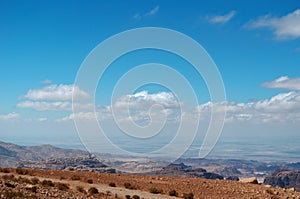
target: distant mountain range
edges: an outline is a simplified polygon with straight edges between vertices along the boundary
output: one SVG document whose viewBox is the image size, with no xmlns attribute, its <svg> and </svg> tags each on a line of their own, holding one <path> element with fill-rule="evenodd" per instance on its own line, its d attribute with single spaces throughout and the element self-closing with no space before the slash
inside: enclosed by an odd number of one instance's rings
<svg viewBox="0 0 300 199">
<path fill-rule="evenodd" d="M 73 149 L 66 149 L 55 147 L 50 145 L 30 146 L 21 146 L 0 141 L 0 167 L 26 167 L 40 169 L 64 170 L 68 169 L 83 170 L 91 170 L 101 172 L 108 172 L 113 173 L 118 172 L 115 168 L 126 168 L 134 173 L 135 172 L 139 173 L 144 168 L 155 168 L 158 164 L 150 160 L 144 158 L 142 164 L 139 160 L 132 157 L 115 157 L 111 158 L 109 154 L 97 156 L 92 155 L 86 151 Z M 183 158 L 176 161 L 175 163 L 154 172 L 148 172 L 149 175 L 171 176 L 190 177 L 200 177 L 218 179 L 224 178 L 233 179 L 252 177 L 256 177 L 263 183 L 264 178 L 271 175 L 276 170 L 282 168 L 294 170 L 300 170 L 300 163 L 268 162 L 264 162 L 252 160 L 226 159 L 212 159 L 190 158 Z M 113 169 L 106 165 L 113 165 Z"/>
</svg>

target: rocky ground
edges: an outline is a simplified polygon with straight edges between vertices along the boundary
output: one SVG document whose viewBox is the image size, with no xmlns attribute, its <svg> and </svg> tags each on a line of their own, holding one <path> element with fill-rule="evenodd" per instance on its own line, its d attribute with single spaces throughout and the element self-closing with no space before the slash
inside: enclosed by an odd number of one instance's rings
<svg viewBox="0 0 300 199">
<path fill-rule="evenodd" d="M 199 178 L 183 178 L 152 176 L 142 176 L 119 174 L 73 171 L 68 171 L 20 169 L 1 169 L 0 176 L 0 198 L 126 198 L 126 196 L 132 198 L 152 198 L 156 199 L 163 198 L 176 198 L 176 196 L 169 196 L 170 192 L 179 197 L 190 198 L 259 198 L 300 198 L 300 193 L 296 192 L 292 189 L 275 188 L 268 185 L 263 185 L 239 182 L 235 182 L 223 180 L 211 180 Z M 94 187 L 100 192 L 97 195 L 88 190 Z"/>
</svg>

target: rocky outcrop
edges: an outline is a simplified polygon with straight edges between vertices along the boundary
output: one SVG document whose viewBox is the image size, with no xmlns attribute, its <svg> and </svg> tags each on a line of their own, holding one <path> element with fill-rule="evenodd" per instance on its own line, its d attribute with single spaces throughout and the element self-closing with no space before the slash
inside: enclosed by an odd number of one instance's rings
<svg viewBox="0 0 300 199">
<path fill-rule="evenodd" d="M 182 163 L 177 164 L 173 163 L 162 169 L 161 170 L 150 173 L 147 174 L 152 175 L 167 176 L 186 177 L 194 177 L 210 179 L 224 179 L 224 177 L 218 174 L 210 172 L 207 172 L 205 169 L 201 168 L 193 168 Z"/>
<path fill-rule="evenodd" d="M 97 159 L 96 156 L 90 155 L 89 156 L 85 156 L 70 158 L 54 158 L 46 160 L 40 161 L 25 161 L 19 162 L 16 166 L 19 168 L 30 168 L 42 170 L 68 170 L 89 171 L 101 172 L 110 173 L 116 173 L 116 170 L 108 167 Z"/>
<path fill-rule="evenodd" d="M 234 176 L 239 176 L 243 174 L 237 169 L 234 167 L 228 166 L 220 169 L 215 170 L 214 172 L 219 174 L 225 177 Z"/>
<path fill-rule="evenodd" d="M 239 181 L 239 177 L 237 176 L 229 176 L 225 179 L 227 180 L 232 181 Z"/>
<path fill-rule="evenodd" d="M 285 169 L 279 169 L 269 176 L 266 177 L 264 181 L 264 184 L 267 184 L 273 186 L 278 186 L 284 188 L 295 188 L 296 191 L 300 191 L 300 171 L 289 170 Z"/>
<path fill-rule="evenodd" d="M 253 177 L 249 178 L 245 178 L 240 180 L 240 182 L 245 183 L 258 184 L 258 182 L 257 178 Z"/>
</svg>

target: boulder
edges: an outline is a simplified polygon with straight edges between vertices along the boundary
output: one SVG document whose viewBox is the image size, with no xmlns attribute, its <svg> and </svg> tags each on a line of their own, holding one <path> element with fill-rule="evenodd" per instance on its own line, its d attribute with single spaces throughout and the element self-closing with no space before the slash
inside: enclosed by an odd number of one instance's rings
<svg viewBox="0 0 300 199">
<path fill-rule="evenodd" d="M 249 178 L 245 178 L 240 180 L 240 182 L 245 183 L 258 184 L 258 182 L 257 178 L 253 177 Z"/>
<path fill-rule="evenodd" d="M 227 180 L 232 181 L 239 181 L 239 177 L 237 176 L 229 176 L 225 179 Z"/>
</svg>

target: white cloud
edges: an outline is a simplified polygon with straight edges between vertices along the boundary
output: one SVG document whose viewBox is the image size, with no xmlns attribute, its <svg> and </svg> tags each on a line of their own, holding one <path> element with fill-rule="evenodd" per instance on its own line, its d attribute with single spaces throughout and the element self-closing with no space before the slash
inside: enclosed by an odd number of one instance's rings
<svg viewBox="0 0 300 199">
<path fill-rule="evenodd" d="M 236 11 L 230 11 L 230 12 L 224 15 L 221 15 L 210 17 L 209 20 L 210 23 L 219 23 L 224 24 L 231 20 L 236 14 Z"/>
<path fill-rule="evenodd" d="M 226 122 L 241 122 L 252 121 L 256 123 L 277 122 L 300 121 L 300 92 L 293 91 L 286 93 L 281 93 L 268 99 L 245 103 L 227 102 L 217 103 L 213 104 L 210 102 L 200 105 L 196 109 L 196 113 L 200 113 L 202 119 L 209 118 L 211 111 L 211 107 L 214 106 L 214 111 L 218 111 L 225 103 L 227 112 L 226 115 Z"/>
<path fill-rule="evenodd" d="M 27 93 L 23 98 L 26 98 L 27 100 L 19 102 L 16 106 L 19 108 L 29 108 L 40 111 L 45 111 L 49 110 L 56 111 L 68 111 L 72 110 L 72 97 L 74 91 L 74 99 L 78 101 L 90 98 L 90 95 L 76 86 L 70 85 L 62 85 L 64 84 L 57 85 L 53 84 L 53 85 L 46 86 L 42 88 L 36 89 L 30 89 Z M 92 109 L 94 105 L 85 103 L 80 103 L 76 102 L 75 104 L 77 110 L 86 109 Z"/>
<path fill-rule="evenodd" d="M 293 12 L 281 17 L 273 17 L 269 15 L 265 15 L 254 21 L 250 22 L 246 25 L 246 27 L 255 28 L 269 28 L 273 30 L 275 35 L 279 39 L 292 39 L 300 37 L 300 9 L 298 9 Z"/>
<path fill-rule="evenodd" d="M 30 89 L 24 97 L 30 100 L 54 100 L 52 101 L 58 100 L 56 101 L 63 100 L 72 100 L 73 90 L 76 95 L 76 99 L 81 100 L 87 99 L 90 97 L 89 94 L 79 88 L 79 87 L 71 85 L 62 85 L 64 84 L 57 85 L 53 84 L 42 88 L 36 89 Z"/>
<path fill-rule="evenodd" d="M 225 122 L 249 122 L 260 123 L 277 122 L 300 121 L 300 92 L 294 91 L 285 93 L 281 93 L 268 99 L 245 103 L 229 102 L 223 102 L 215 103 L 209 102 L 199 105 L 195 108 L 194 112 L 183 110 L 181 104 L 172 93 L 166 92 L 162 92 L 150 94 L 146 91 L 143 91 L 135 94 L 123 96 L 117 99 L 113 105 L 113 107 L 109 106 L 98 106 L 96 115 L 99 120 L 113 119 L 112 112 L 113 110 L 117 121 L 122 122 L 131 122 L 133 121 L 139 124 L 146 124 L 150 122 L 173 121 L 179 121 L 181 117 L 192 121 L 200 114 L 200 119 L 205 120 L 210 119 L 212 105 L 215 112 L 222 111 L 226 107 L 227 112 Z M 63 121 L 72 120 L 75 116 L 77 119 L 88 120 L 93 119 L 95 113 L 91 111 L 85 112 L 77 112 L 59 120 Z"/>
<path fill-rule="evenodd" d="M 287 113 L 296 112 L 294 111 L 300 112 L 300 93 L 298 92 L 293 91 L 291 92 L 285 93 L 281 93 L 271 98 L 272 99 L 257 101 L 259 102 L 255 103 L 255 109 L 267 113 L 282 113 L 283 115 Z"/>
<path fill-rule="evenodd" d="M 128 108 L 126 107 L 135 108 L 149 108 L 154 105 L 157 104 L 161 105 L 167 108 L 179 107 L 180 105 L 178 101 L 175 96 L 171 93 L 167 92 L 161 92 L 153 94 L 149 94 L 148 91 L 141 91 L 141 92 L 131 95 L 129 95 L 123 96 L 116 100 L 114 106 Z"/>
<path fill-rule="evenodd" d="M 132 95 L 128 95 L 122 96 L 116 100 L 112 107 L 110 106 L 98 106 L 96 109 L 97 118 L 100 120 L 112 119 L 112 108 L 119 121 L 127 122 L 132 120 L 138 123 L 143 124 L 150 122 L 160 121 L 160 120 L 165 118 L 169 121 L 177 120 L 180 115 L 180 104 L 172 93 L 166 92 L 162 92 L 151 94 L 150 95 L 147 91 L 143 91 Z M 95 113 L 91 111 L 85 112 L 79 112 L 71 114 L 64 118 L 57 120 L 60 121 L 66 121 L 71 120 L 75 117 L 82 120 L 90 120 L 95 118 Z"/>
<path fill-rule="evenodd" d="M 0 120 L 15 120 L 20 118 L 20 115 L 18 113 L 12 112 L 13 113 L 4 114 L 0 115 Z"/>
<path fill-rule="evenodd" d="M 282 76 L 275 80 L 270 82 L 265 82 L 261 85 L 270 88 L 279 88 L 291 90 L 299 90 L 300 92 L 300 78 L 290 78 L 287 76 Z"/>
<path fill-rule="evenodd" d="M 157 6 L 145 14 L 145 16 L 149 16 L 154 15 L 159 11 L 159 6 Z"/>
</svg>

